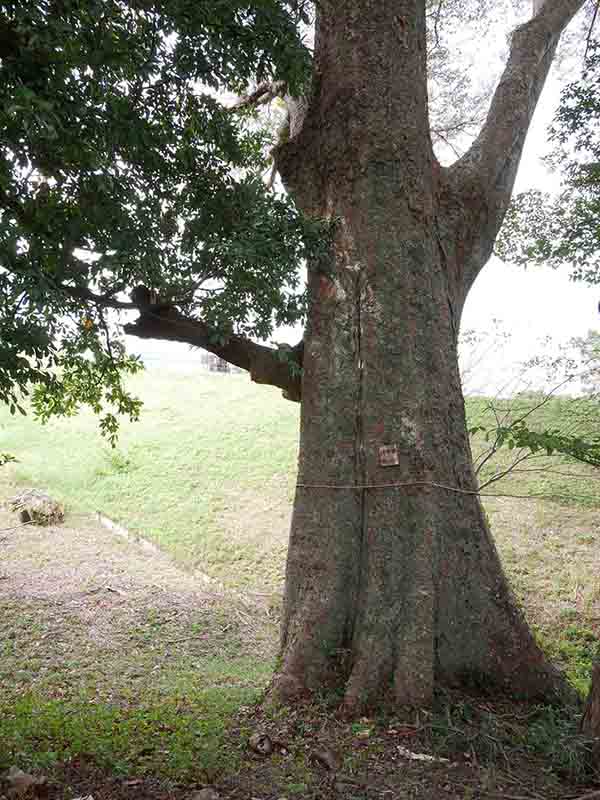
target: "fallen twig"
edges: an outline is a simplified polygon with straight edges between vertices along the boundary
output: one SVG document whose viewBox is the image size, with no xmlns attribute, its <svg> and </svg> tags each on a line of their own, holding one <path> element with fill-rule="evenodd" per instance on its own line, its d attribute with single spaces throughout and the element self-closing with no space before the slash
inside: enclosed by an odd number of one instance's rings
<svg viewBox="0 0 600 800">
<path fill-rule="evenodd" d="M 499 793 L 492 793 L 488 795 L 495 798 L 497 798 L 500 800 L 536 800 L 540 795 L 519 795 Z"/>
<path fill-rule="evenodd" d="M 93 589 L 83 592 L 84 595 L 91 595 L 100 593 L 105 591 L 117 594 L 124 597 L 127 597 L 127 593 L 119 589 L 112 587 L 108 585 L 104 585 L 106 586 L 97 587 Z"/>
<path fill-rule="evenodd" d="M 31 520 L 30 521 L 24 522 L 8 528 L 0 529 L 0 533 L 9 532 L 11 532 L 17 529 L 22 527 L 31 525 L 33 524 Z"/>
</svg>

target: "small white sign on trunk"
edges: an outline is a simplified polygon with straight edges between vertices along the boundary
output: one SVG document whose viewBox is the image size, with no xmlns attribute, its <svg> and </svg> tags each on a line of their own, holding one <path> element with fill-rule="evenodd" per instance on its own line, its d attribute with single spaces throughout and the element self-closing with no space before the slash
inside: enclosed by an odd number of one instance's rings
<svg viewBox="0 0 600 800">
<path fill-rule="evenodd" d="M 398 466 L 400 462 L 399 460 L 398 445 L 386 445 L 379 447 L 378 456 L 379 454 L 379 465 L 382 467 L 387 467 Z"/>
</svg>

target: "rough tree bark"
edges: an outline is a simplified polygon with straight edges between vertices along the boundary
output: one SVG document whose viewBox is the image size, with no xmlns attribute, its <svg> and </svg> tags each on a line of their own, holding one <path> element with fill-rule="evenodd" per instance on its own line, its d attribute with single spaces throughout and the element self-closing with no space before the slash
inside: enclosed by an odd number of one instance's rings
<svg viewBox="0 0 600 800">
<path fill-rule="evenodd" d="M 430 703 L 436 685 L 463 685 L 503 690 L 527 698 L 560 698 L 569 693 L 559 673 L 544 659 L 512 597 L 477 496 L 457 362 L 457 336 L 466 295 L 490 254 L 510 197 L 527 130 L 562 31 L 584 0 L 535 0 L 533 20 L 514 31 L 510 56 L 482 131 L 468 153 L 450 168 L 441 168 L 432 151 L 428 121 L 425 40 L 425 0 L 321 0 L 317 14 L 313 89 L 309 100 L 292 106 L 289 140 L 276 150 L 276 164 L 286 187 L 306 213 L 334 221 L 334 238 L 328 263 L 309 265 L 310 311 L 304 343 L 299 474 L 287 568 L 280 665 L 272 690 L 287 700 L 331 685 L 343 690 L 345 709 L 351 714 L 380 701 L 411 707 Z"/>
<path fill-rule="evenodd" d="M 600 765 L 600 661 L 596 661 L 593 666 L 591 686 L 585 704 L 581 722 L 581 733 L 592 742 L 590 757 L 593 764 L 597 769 Z"/>
<path fill-rule="evenodd" d="M 289 549 L 282 637 L 282 663 L 273 688 L 287 699 L 331 684 L 344 687 L 344 705 L 351 713 L 385 698 L 409 707 L 429 703 L 437 683 L 499 687 L 526 697 L 550 697 L 565 691 L 560 676 L 544 659 L 511 596 L 476 493 L 457 363 L 457 335 L 464 301 L 477 274 L 488 259 L 510 197 L 527 129 L 561 31 L 582 2 L 546 2 L 529 23 L 514 33 L 511 54 L 483 130 L 468 154 L 450 169 L 441 169 L 433 154 L 428 127 L 425 45 L 425 2 L 414 0 L 374 3 L 363 0 L 321 3 L 317 18 L 314 92 L 300 126 L 278 153 L 278 166 L 285 184 L 307 213 L 336 219 L 336 233 L 329 264 L 310 271 L 311 310 L 305 341 L 299 476 Z"/>
<path fill-rule="evenodd" d="M 587 698 L 581 723 L 581 732 L 588 737 L 597 739 L 600 744 L 600 661 L 596 661 L 593 667 L 591 687 Z M 597 745 L 595 754 L 597 759 L 600 755 L 600 749 Z"/>
</svg>

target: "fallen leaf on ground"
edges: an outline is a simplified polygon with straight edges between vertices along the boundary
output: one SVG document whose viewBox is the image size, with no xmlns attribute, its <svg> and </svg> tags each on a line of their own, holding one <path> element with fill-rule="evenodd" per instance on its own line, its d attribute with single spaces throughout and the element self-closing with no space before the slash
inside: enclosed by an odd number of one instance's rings
<svg viewBox="0 0 600 800">
<path fill-rule="evenodd" d="M 398 753 L 403 756 L 412 760 L 429 762 L 450 763 L 449 759 L 421 753 L 415 753 L 402 746 L 397 746 Z"/>
<path fill-rule="evenodd" d="M 269 755 L 273 749 L 273 745 L 269 735 L 262 733 L 255 733 L 249 739 L 249 744 L 252 750 L 253 750 L 261 755 Z"/>
</svg>

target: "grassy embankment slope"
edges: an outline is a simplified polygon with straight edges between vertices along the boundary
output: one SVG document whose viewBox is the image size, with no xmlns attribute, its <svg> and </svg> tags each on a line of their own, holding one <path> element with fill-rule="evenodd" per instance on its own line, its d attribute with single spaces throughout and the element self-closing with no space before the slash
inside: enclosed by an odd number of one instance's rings
<svg viewBox="0 0 600 800">
<path fill-rule="evenodd" d="M 252 660 L 252 642 L 241 634 L 223 650 L 227 631 L 239 631 L 244 609 L 228 613 L 230 598 L 213 609 L 212 621 L 187 618 L 175 630 L 150 606 L 136 623 L 135 644 L 142 660 L 110 665 L 112 675 L 147 675 L 161 652 L 163 683 L 147 684 L 142 704 L 126 681 L 110 689 L 111 675 L 97 673 L 97 665 L 75 661 L 73 670 L 83 670 L 88 679 L 74 692 L 67 676 L 40 675 L 31 654 L 48 633 L 36 605 L 23 609 L 8 605 L 0 615 L 8 636 L 3 647 L 3 708 L 14 707 L 11 673 L 19 675 L 17 695 L 22 711 L 6 716 L 0 739 L 11 752 L 27 752 L 31 763 L 48 763 L 71 752 L 80 739 L 89 750 L 89 731 L 103 744 L 107 762 L 130 770 L 146 763 L 137 751 L 155 728 L 161 730 L 162 741 L 151 750 L 154 768 L 176 775 L 198 775 L 198 737 L 190 732 L 200 714 L 207 739 L 201 769 L 218 768 L 222 756 L 219 742 L 224 722 L 239 704 L 251 700 L 268 677 L 276 635 L 274 623 L 282 581 L 296 465 L 298 409 L 270 388 L 252 386 L 245 376 L 162 374 L 150 372 L 136 379 L 135 388 L 146 403 L 140 423 L 123 426 L 118 448 L 112 451 L 99 437 L 95 418 L 85 415 L 40 426 L 32 420 L 0 415 L 0 450 L 14 453 L 20 460 L 0 472 L 0 493 L 5 497 L 24 485 L 44 488 L 67 505 L 69 525 L 86 525 L 86 515 L 99 510 L 156 543 L 186 569 L 198 569 L 248 598 L 268 594 L 259 657 Z M 487 492 L 502 495 L 545 495 L 553 499 L 484 498 L 485 507 L 508 574 L 542 643 L 582 691 L 587 687 L 600 616 L 600 539 L 598 474 L 557 460 L 539 457 L 519 465 L 521 470 L 488 487 Z M 544 406 L 542 424 L 549 427 L 563 423 L 571 406 L 562 399 Z M 216 651 L 183 651 L 172 643 L 194 640 L 200 630 L 220 643 Z M 491 416 L 485 400 L 467 403 L 471 425 Z M 512 453 L 504 452 L 487 463 L 482 479 L 505 468 Z M 35 725 L 27 711 L 33 701 L 40 710 Z M 127 735 L 114 737 L 115 714 Z M 473 444 L 477 456 L 489 445 L 481 438 Z"/>
<path fill-rule="evenodd" d="M 145 401 L 140 423 L 123 423 L 118 447 L 112 450 L 100 437 L 95 416 L 85 413 L 70 419 L 54 420 L 45 426 L 0 409 L 0 450 L 14 453 L 20 461 L 0 472 L 0 484 L 5 494 L 18 486 L 42 486 L 65 503 L 70 514 L 102 512 L 159 545 L 185 567 L 198 567 L 231 587 L 279 590 L 281 583 L 296 470 L 298 427 L 298 405 L 284 401 L 277 390 L 252 385 L 244 375 L 228 376 L 206 374 L 156 373 L 150 371 L 135 379 L 134 389 Z M 507 550 L 510 528 L 516 540 L 524 540 L 529 529 L 538 529 L 554 518 L 556 530 L 580 518 L 583 538 L 595 535 L 587 529 L 586 510 L 600 507 L 600 473 L 541 455 L 520 464 L 516 471 L 485 489 L 489 495 L 526 495 L 546 502 L 511 502 L 513 498 L 485 497 L 484 502 L 501 550 Z M 547 427 L 563 425 L 573 403 L 557 398 L 535 414 L 536 424 Z M 473 397 L 466 402 L 470 426 L 493 420 L 486 399 Z M 504 449 L 484 465 L 481 481 L 505 469 L 516 455 Z M 472 445 L 476 459 L 489 445 L 480 434 Z M 512 414 L 520 414 L 534 398 L 515 403 Z M 528 517 L 523 533 L 518 525 Z M 570 547 L 565 538 L 562 549 Z"/>
<path fill-rule="evenodd" d="M 148 372 L 133 381 L 135 391 L 145 400 L 140 423 L 124 423 L 117 449 L 112 449 L 100 436 L 96 419 L 90 413 L 41 425 L 28 418 L 0 414 L 0 449 L 15 454 L 20 461 L 0 476 L 16 485 L 43 487 L 66 504 L 72 514 L 100 511 L 158 544 L 185 567 L 198 567 L 232 586 L 279 585 L 286 544 L 289 509 L 293 494 L 297 448 L 297 406 L 281 399 L 277 391 L 251 385 L 245 376 Z"/>
</svg>

